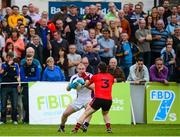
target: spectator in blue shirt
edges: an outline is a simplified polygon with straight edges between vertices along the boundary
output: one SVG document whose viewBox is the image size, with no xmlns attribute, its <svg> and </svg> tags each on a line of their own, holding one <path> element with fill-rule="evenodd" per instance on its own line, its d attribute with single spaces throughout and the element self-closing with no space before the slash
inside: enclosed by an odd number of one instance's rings
<svg viewBox="0 0 180 137">
<path fill-rule="evenodd" d="M 65 81 L 65 77 L 59 66 L 54 65 L 54 61 L 53 57 L 48 57 L 46 61 L 47 65 L 47 66 L 44 71 L 43 73 L 42 80 L 43 81 Z"/>
<path fill-rule="evenodd" d="M 103 37 L 101 39 L 100 38 L 98 42 L 100 46 L 99 56 L 100 54 L 101 61 L 105 62 L 108 66 L 109 62 L 109 60 L 113 57 L 115 56 L 115 44 L 114 39 L 113 41 L 110 37 L 110 31 L 106 28 L 104 29 L 103 30 Z"/>
<path fill-rule="evenodd" d="M 123 66 L 121 66 L 124 71 L 126 79 L 127 79 L 127 78 L 129 74 L 129 69 L 132 64 L 133 55 L 132 52 L 131 48 L 131 44 L 128 40 L 128 35 L 127 33 L 123 33 L 121 34 L 122 42 L 122 46 L 121 44 L 123 51 L 123 56 L 124 54 L 121 64 Z"/>
</svg>

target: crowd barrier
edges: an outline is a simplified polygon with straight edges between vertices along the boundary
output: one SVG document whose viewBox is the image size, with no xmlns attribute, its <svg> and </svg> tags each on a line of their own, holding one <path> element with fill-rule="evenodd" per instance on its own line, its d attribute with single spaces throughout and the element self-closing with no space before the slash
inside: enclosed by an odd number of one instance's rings
<svg viewBox="0 0 180 137">
<path fill-rule="evenodd" d="M 156 124 L 180 124 L 180 109 L 177 107 L 180 103 L 180 84 L 174 83 L 169 83 L 169 85 L 165 85 L 161 83 L 154 82 L 150 82 L 143 85 L 134 85 L 130 83 L 115 83 L 113 86 L 113 103 L 110 112 L 111 124 L 131 124 L 133 121 L 133 124 L 139 123 Z M 60 118 L 68 105 L 75 99 L 77 95 L 75 90 L 71 90 L 70 92 L 66 91 L 66 87 L 69 82 L 30 82 L 29 85 L 29 110 L 30 124 L 46 124 L 50 125 L 53 124 L 55 125 L 60 123 Z M 100 109 L 97 113 L 93 114 L 92 121 L 91 119 L 91 124 L 104 124 Z M 85 110 L 81 110 L 71 115 L 68 119 L 67 124 L 75 124 L 79 117 L 83 112 Z"/>
</svg>

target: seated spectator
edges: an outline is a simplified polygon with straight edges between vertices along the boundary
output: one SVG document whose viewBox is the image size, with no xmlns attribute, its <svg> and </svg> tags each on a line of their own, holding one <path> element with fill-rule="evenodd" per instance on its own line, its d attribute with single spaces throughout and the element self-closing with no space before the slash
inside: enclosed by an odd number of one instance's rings
<svg viewBox="0 0 180 137">
<path fill-rule="evenodd" d="M 42 81 L 65 81 L 65 77 L 59 66 L 57 66 L 53 63 L 55 63 L 53 57 L 48 57 L 46 61 L 47 65 L 43 73 L 42 77 Z"/>
<path fill-rule="evenodd" d="M 143 59 L 139 58 L 136 63 L 137 64 L 132 65 L 130 68 L 129 77 L 128 75 L 127 81 L 133 81 L 134 84 L 139 84 L 144 83 L 149 81 L 149 73 L 147 68 L 144 64 L 144 63 Z"/>
<path fill-rule="evenodd" d="M 150 81 L 155 82 L 162 82 L 160 83 L 168 84 L 167 77 L 168 79 L 168 68 L 164 65 L 163 64 L 163 60 L 160 58 L 156 58 L 155 60 L 155 64 L 150 67 Z"/>
<path fill-rule="evenodd" d="M 161 57 L 163 60 L 164 65 L 168 68 L 169 72 L 168 70 L 168 81 L 169 79 L 172 75 L 174 71 L 175 65 L 175 56 L 172 52 L 173 48 L 172 50 L 172 45 L 166 45 L 166 50 L 165 51 L 161 53 Z"/>
<path fill-rule="evenodd" d="M 113 75 L 117 82 L 121 82 L 126 80 L 125 77 L 125 75 L 123 71 L 120 67 L 117 66 L 117 62 L 116 58 L 111 58 L 109 62 L 109 66 L 107 68 L 107 72 L 108 72 Z"/>
</svg>

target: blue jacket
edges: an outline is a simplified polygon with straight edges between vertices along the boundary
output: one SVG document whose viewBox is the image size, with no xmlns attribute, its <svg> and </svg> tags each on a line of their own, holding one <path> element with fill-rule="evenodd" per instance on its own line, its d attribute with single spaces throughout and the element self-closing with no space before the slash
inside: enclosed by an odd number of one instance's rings
<svg viewBox="0 0 180 137">
<path fill-rule="evenodd" d="M 65 81 L 65 77 L 60 68 L 60 67 L 55 65 L 53 70 L 51 69 L 47 66 L 44 71 L 43 73 L 42 80 L 43 81 Z"/>
<path fill-rule="evenodd" d="M 36 64 L 32 62 L 32 63 L 29 67 L 26 63 L 20 67 L 20 73 L 21 81 L 26 82 L 35 81 L 39 81 L 40 80 L 41 72 L 37 64 Z"/>
</svg>

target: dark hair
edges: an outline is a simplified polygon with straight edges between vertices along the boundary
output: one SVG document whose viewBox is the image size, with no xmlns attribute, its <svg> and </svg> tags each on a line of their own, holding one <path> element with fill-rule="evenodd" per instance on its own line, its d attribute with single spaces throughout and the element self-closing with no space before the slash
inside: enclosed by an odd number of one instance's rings
<svg viewBox="0 0 180 137">
<path fill-rule="evenodd" d="M 67 52 L 65 48 L 63 47 L 62 47 L 58 50 L 61 51 L 59 50 L 64 51 L 64 58 L 67 58 Z M 60 57 L 60 55 L 57 56 Z"/>
<path fill-rule="evenodd" d="M 7 42 L 5 47 L 5 51 L 7 54 L 9 45 L 11 45 L 12 43 L 12 49 L 14 52 L 14 48 L 13 43 L 11 42 Z"/>
<path fill-rule="evenodd" d="M 103 27 L 102 32 L 108 32 L 110 35 L 110 30 L 108 28 L 104 28 Z"/>
<path fill-rule="evenodd" d="M 28 6 L 27 5 L 23 5 L 22 8 L 28 8 Z"/>
<path fill-rule="evenodd" d="M 34 56 L 31 54 L 26 54 L 26 58 L 30 58 Z"/>
<path fill-rule="evenodd" d="M 12 37 L 12 33 L 14 32 L 18 33 L 17 34 L 18 39 L 20 36 L 18 29 L 14 28 L 13 30 L 12 28 L 11 35 L 11 39 Z"/>
<path fill-rule="evenodd" d="M 15 9 L 13 8 L 18 8 L 19 11 L 19 7 L 16 5 L 14 5 L 10 8 Z"/>
<path fill-rule="evenodd" d="M 102 62 L 101 61 L 98 65 L 98 70 L 99 68 L 100 72 L 105 73 L 107 72 L 107 67 L 106 63 Z"/>
<path fill-rule="evenodd" d="M 136 62 L 140 62 L 138 61 L 144 62 L 143 58 L 140 57 L 136 59 Z"/>
</svg>

